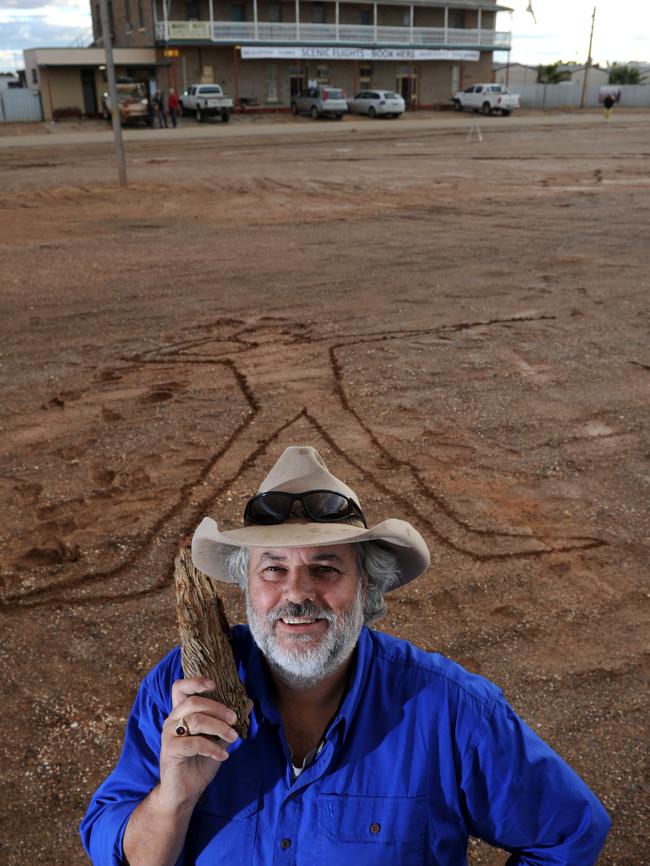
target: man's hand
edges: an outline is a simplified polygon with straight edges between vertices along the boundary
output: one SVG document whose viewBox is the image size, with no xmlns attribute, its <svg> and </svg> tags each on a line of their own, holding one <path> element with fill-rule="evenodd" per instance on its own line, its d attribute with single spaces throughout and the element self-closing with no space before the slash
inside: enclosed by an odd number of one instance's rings
<svg viewBox="0 0 650 866">
<path fill-rule="evenodd" d="M 124 857 L 131 866 L 171 866 L 177 861 L 183 846 L 193 808 L 205 788 L 215 776 L 221 765 L 229 756 L 225 746 L 239 738 L 231 726 L 236 719 L 235 714 L 221 703 L 201 697 L 200 693 L 214 689 L 214 681 L 200 679 L 184 679 L 174 682 L 172 690 L 172 711 L 164 723 L 161 737 L 160 782 L 132 813 L 126 828 L 123 841 Z M 180 736 L 174 732 L 181 718 L 189 730 L 188 735 Z M 222 742 L 216 742 L 208 737 L 218 737 Z M 250 702 L 248 709 L 249 714 L 253 706 Z"/>
<path fill-rule="evenodd" d="M 216 775 L 222 763 L 229 757 L 226 747 L 238 739 L 238 733 L 230 726 L 236 722 L 236 714 L 221 703 L 201 697 L 200 693 L 215 689 L 214 681 L 192 678 L 175 681 L 172 688 L 172 710 L 163 727 L 161 740 L 159 796 L 161 804 L 171 810 L 193 807 L 203 791 Z M 182 718 L 189 732 L 187 736 L 178 736 L 174 731 Z M 210 739 L 208 735 L 219 738 L 220 742 Z"/>
</svg>

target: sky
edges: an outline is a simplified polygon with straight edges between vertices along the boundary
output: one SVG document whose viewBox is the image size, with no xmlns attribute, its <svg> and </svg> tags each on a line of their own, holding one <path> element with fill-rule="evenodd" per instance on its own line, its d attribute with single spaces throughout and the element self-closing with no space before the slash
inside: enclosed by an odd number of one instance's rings
<svg viewBox="0 0 650 866">
<path fill-rule="evenodd" d="M 511 61 L 534 65 L 553 62 L 557 60 L 586 62 L 592 11 L 597 7 L 592 54 L 593 60 L 602 64 L 639 60 L 650 62 L 650 0 L 530 0 L 502 0 L 503 4 L 512 8 L 514 13 L 500 13 L 496 29 L 512 30 Z M 58 0 L 48 3 L 43 0 L 0 0 L 0 71 L 12 71 L 23 67 L 22 50 L 31 47 L 71 46 L 80 36 L 82 45 L 89 45 L 91 24 L 89 0 Z M 507 58 L 506 53 L 495 53 L 495 62 L 504 62 Z M 526 9 L 530 4 L 537 21 Z"/>
</svg>

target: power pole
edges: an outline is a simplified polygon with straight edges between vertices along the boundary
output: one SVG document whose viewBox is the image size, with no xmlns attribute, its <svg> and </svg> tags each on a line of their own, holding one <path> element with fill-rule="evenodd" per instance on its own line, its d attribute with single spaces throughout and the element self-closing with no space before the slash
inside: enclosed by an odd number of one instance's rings
<svg viewBox="0 0 650 866">
<path fill-rule="evenodd" d="M 584 108 L 587 88 L 589 70 L 592 59 L 592 47 L 594 27 L 596 12 L 596 6 L 594 6 L 591 22 L 591 27 L 587 62 L 585 67 L 580 108 Z"/>
<path fill-rule="evenodd" d="M 118 171 L 119 182 L 121 186 L 126 187 L 127 183 L 126 167 L 122 135 L 120 114 L 112 46 L 111 30 L 109 18 L 107 0 L 99 0 L 103 42 L 106 58 L 106 69 L 110 101 L 112 122 Z"/>
</svg>

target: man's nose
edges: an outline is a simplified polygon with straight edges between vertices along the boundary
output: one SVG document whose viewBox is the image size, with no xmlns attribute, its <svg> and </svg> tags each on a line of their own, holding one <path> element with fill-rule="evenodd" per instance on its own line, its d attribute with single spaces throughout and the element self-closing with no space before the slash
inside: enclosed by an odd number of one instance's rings
<svg viewBox="0 0 650 866">
<path fill-rule="evenodd" d="M 297 566 L 290 568 L 284 586 L 284 595 L 287 600 L 299 603 L 305 600 L 313 600 L 315 592 L 315 584 L 308 567 L 304 566 Z"/>
</svg>

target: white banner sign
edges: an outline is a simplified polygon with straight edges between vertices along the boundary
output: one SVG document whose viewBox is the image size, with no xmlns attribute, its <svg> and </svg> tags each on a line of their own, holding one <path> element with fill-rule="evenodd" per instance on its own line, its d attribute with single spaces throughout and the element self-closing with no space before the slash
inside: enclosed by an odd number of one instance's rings
<svg viewBox="0 0 650 866">
<path fill-rule="evenodd" d="M 252 46 L 242 46 L 240 50 L 242 59 L 283 59 L 346 60 L 393 60 L 397 61 L 412 60 L 464 61 L 473 62 L 479 60 L 480 52 L 469 50 L 444 50 L 388 48 L 377 48 L 367 49 L 355 47 L 304 46 L 294 47 Z"/>
</svg>

